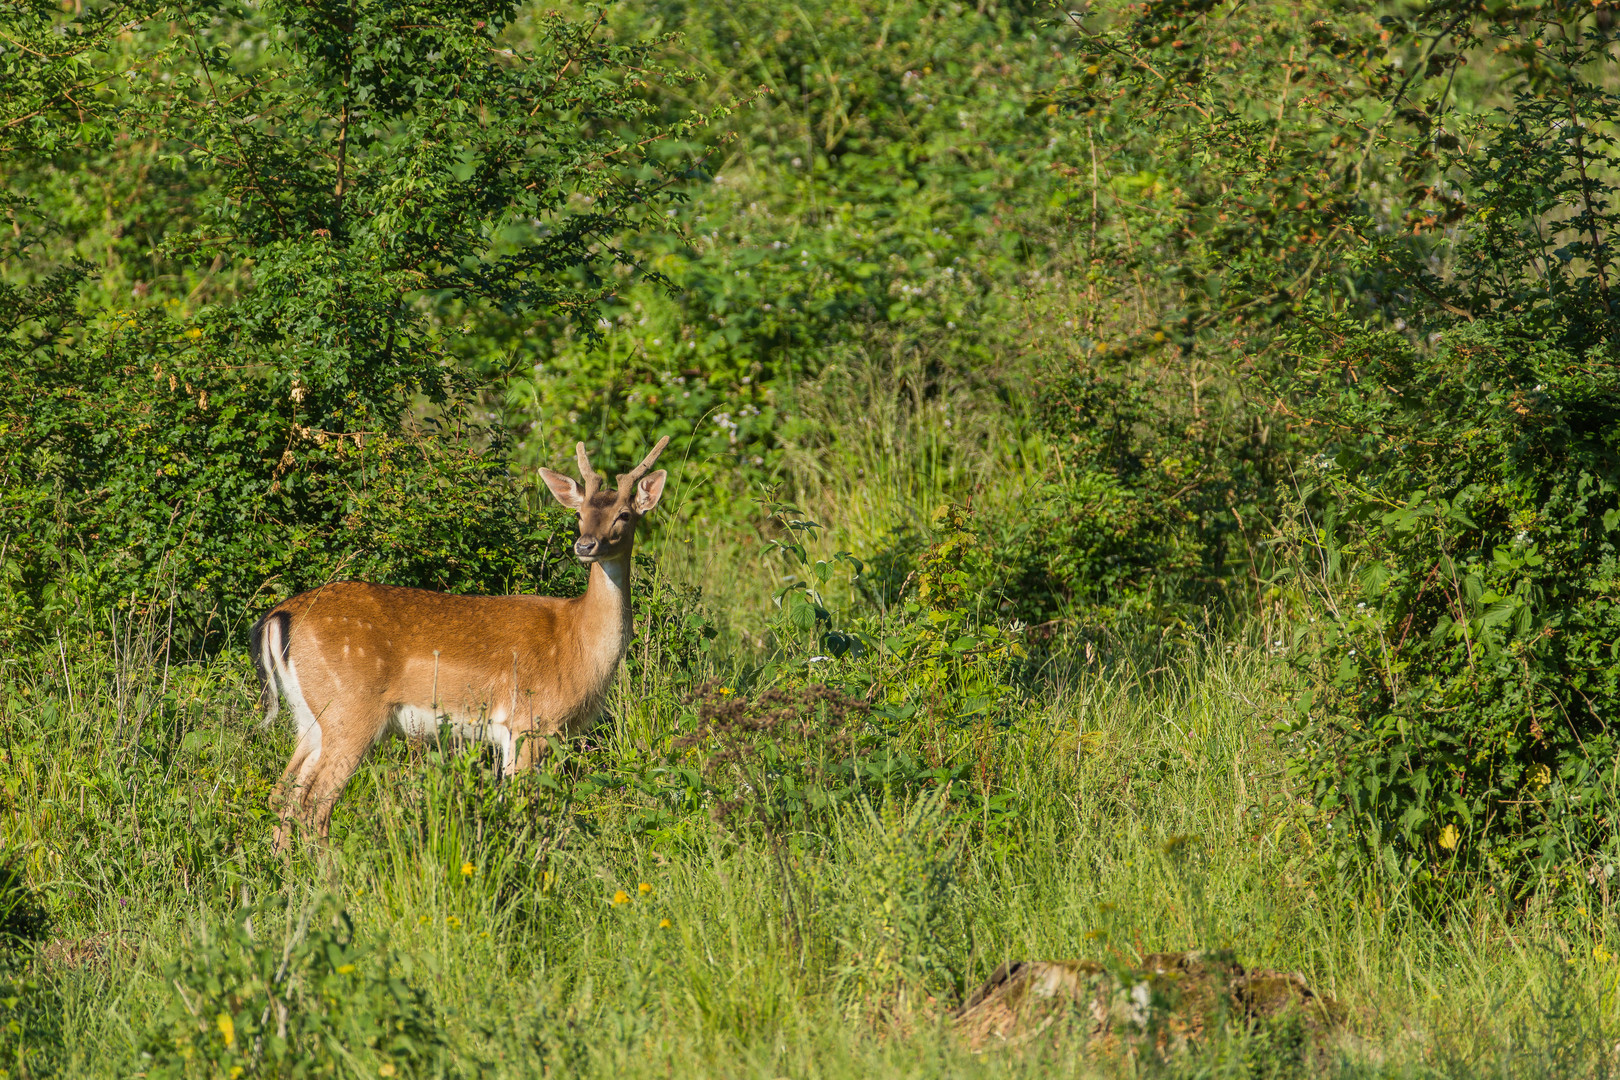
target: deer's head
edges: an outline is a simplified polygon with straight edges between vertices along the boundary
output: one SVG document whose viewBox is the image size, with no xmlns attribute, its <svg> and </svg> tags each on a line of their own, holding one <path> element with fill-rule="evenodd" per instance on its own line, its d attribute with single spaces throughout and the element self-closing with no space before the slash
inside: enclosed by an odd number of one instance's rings
<svg viewBox="0 0 1620 1080">
<path fill-rule="evenodd" d="M 611 561 L 625 556 L 632 547 L 636 527 L 642 517 L 656 506 L 663 492 L 667 476 L 666 470 L 648 471 L 669 441 L 667 435 L 659 440 L 641 463 L 628 473 L 617 476 L 616 489 L 603 489 L 600 477 L 592 468 L 582 442 L 576 445 L 576 456 L 584 487 L 569 476 L 543 468 L 540 475 L 559 503 L 579 512 L 579 537 L 575 545 L 575 553 L 583 562 Z"/>
</svg>

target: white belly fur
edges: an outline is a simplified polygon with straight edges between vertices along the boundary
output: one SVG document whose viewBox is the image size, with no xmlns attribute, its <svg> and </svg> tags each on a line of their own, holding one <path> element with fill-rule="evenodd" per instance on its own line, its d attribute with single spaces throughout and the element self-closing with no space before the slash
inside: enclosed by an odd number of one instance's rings
<svg viewBox="0 0 1620 1080">
<path fill-rule="evenodd" d="M 431 739 L 439 737 L 442 727 L 448 727 L 452 738 L 459 742 L 487 742 L 500 749 L 503 774 L 509 770 L 513 753 L 513 737 L 503 714 L 485 719 L 474 720 L 416 705 L 399 705 L 392 710 L 388 730 L 406 738 Z"/>
</svg>

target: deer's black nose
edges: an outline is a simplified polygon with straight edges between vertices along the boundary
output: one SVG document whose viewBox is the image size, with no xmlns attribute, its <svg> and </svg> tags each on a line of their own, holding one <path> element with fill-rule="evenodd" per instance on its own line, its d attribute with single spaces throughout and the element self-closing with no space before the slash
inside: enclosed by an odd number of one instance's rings
<svg viewBox="0 0 1620 1080">
<path fill-rule="evenodd" d="M 594 555 L 600 547 L 600 543 L 597 539 L 589 537 L 581 537 L 575 542 L 574 549 L 577 556 L 588 557 Z"/>
</svg>

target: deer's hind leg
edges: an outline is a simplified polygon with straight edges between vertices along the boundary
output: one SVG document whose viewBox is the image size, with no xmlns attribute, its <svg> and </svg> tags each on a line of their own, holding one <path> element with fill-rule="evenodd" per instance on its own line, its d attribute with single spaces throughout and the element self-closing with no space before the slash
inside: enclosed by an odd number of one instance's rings
<svg viewBox="0 0 1620 1080">
<path fill-rule="evenodd" d="M 323 711 L 321 718 L 304 730 L 272 799 L 280 820 L 274 837 L 277 852 L 286 850 L 294 823 L 313 829 L 322 841 L 327 838 L 332 808 L 368 750 L 386 733 L 387 710 L 375 703 L 340 702 Z"/>
<path fill-rule="evenodd" d="M 302 819 L 306 825 L 313 827 L 318 838 L 324 841 L 328 836 L 332 812 L 336 802 L 370 749 L 387 737 L 389 710 L 376 702 L 349 708 L 344 715 L 350 721 L 339 727 L 331 726 L 323 741 L 322 753 L 304 790 L 305 798 Z"/>
<path fill-rule="evenodd" d="M 293 753 L 272 793 L 270 805 L 277 814 L 278 822 L 273 835 L 273 848 L 278 854 L 286 851 L 290 842 L 293 824 L 306 818 L 305 808 L 311 784 L 319 769 L 323 753 L 323 729 L 318 721 L 305 727 L 298 737 Z"/>
</svg>

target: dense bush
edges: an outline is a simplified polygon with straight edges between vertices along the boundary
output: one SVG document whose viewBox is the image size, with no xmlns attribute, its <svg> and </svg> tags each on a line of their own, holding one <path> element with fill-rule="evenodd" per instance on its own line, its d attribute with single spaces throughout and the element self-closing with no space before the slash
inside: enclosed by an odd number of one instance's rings
<svg viewBox="0 0 1620 1080">
<path fill-rule="evenodd" d="M 1066 575 L 1116 606 L 1150 588 L 1162 597 L 1244 573 L 1258 587 L 1280 568 L 1266 548 L 1294 499 L 1315 531 L 1299 558 L 1301 655 L 1322 690 L 1294 728 L 1320 803 L 1418 875 L 1462 862 L 1521 877 L 1531 867 L 1564 869 L 1611 844 L 1608 721 L 1614 689 L 1615 408 L 1611 277 L 1616 104 L 1600 73 L 1612 62 L 1608 16 L 1557 2 L 1498 12 L 1454 3 L 1373 16 L 1351 4 L 1291 9 L 1168 0 L 1081 19 L 1084 74 L 1053 101 L 1138 163 L 1133 200 L 1159 211 L 1152 221 L 1122 205 L 1120 183 L 1093 185 L 1123 208 L 1093 210 L 1089 226 L 1120 224 L 1092 247 L 1158 284 L 1152 316 L 1101 342 L 1048 392 L 1072 480 L 1114 495 L 1072 525 L 1048 511 L 1031 533 L 1058 539 L 1035 561 L 1038 582 L 1059 591 Z M 1139 380 L 1144 357 L 1161 351 L 1186 370 L 1179 399 Z M 1101 551 L 1106 574 L 1067 567 Z M 1198 365 L 1208 369 L 1206 415 L 1200 418 Z"/>
<path fill-rule="evenodd" d="M 625 245 L 677 287 L 669 296 L 650 286 L 628 287 L 602 313 L 613 328 L 605 349 L 565 324 L 520 340 L 477 343 L 512 365 L 506 404 L 530 454 L 543 457 L 579 438 L 603 438 L 625 457 L 653 431 L 674 428 L 688 433 L 689 477 L 715 477 L 707 503 L 747 497 L 751 481 L 815 474 L 838 449 L 800 397 L 804 383 L 863 344 L 883 353 L 927 353 L 929 393 L 941 380 L 969 375 L 993 384 L 1008 375 L 991 329 L 1005 325 L 1011 281 L 1050 272 L 1058 236 L 1041 228 L 1058 188 L 1045 118 L 1025 115 L 1028 98 L 1054 87 L 1065 63 L 1045 18 L 1016 4 L 939 5 L 903 0 L 874 20 L 867 5 L 835 0 L 791 17 L 797 28 L 784 26 L 781 6 L 753 1 L 718 9 L 674 0 L 614 13 L 620 33 L 680 32 L 673 60 L 710 74 L 696 98 L 679 87 L 658 97 L 670 112 L 728 102 L 745 88 L 761 88 L 752 103 L 706 137 L 703 179 L 668 231 L 646 230 Z"/>
<path fill-rule="evenodd" d="M 626 257 L 600 237 L 627 231 L 675 195 L 650 144 L 668 131 L 649 124 L 640 88 L 664 77 L 641 44 L 598 41 L 594 24 L 544 17 L 522 48 L 502 44 L 513 4 L 332 7 L 304 2 L 201 11 L 155 4 L 109 25 L 102 10 L 23 9 L 7 24 L 26 47 L 5 52 L 4 176 L 26 192 L 71 166 L 120 174 L 119 150 L 137 133 L 188 187 L 188 211 L 163 230 L 156 250 L 168 272 L 197 278 L 193 291 L 79 316 L 73 299 L 88 270 L 83 263 L 50 264 L 66 254 L 28 198 L 11 198 L 1 350 L 10 378 L 0 399 L 7 637 L 39 631 L 42 617 L 69 610 L 157 609 L 185 648 L 216 647 L 255 605 L 334 576 L 361 575 L 455 590 L 531 585 L 549 575 L 555 519 L 530 517 L 506 476 L 501 433 L 470 413 L 476 387 L 446 355 L 451 328 L 427 318 L 427 296 L 470 317 L 490 306 L 512 313 L 565 313 L 586 327 Z M 73 64 L 61 64 L 56 41 L 69 41 Z"/>
<path fill-rule="evenodd" d="M 1331 356 L 1336 363 L 1355 367 L 1366 392 L 1343 397 L 1329 416 L 1342 434 L 1335 456 L 1319 459 L 1317 483 L 1330 508 L 1323 519 L 1322 635 L 1309 635 L 1328 690 L 1316 704 L 1326 740 L 1315 755 L 1311 777 L 1325 806 L 1346 809 L 1424 877 L 1460 862 L 1505 871 L 1568 869 L 1571 858 L 1614 860 L 1611 716 L 1620 701 L 1620 609 L 1613 595 L 1620 563 L 1620 378 L 1608 356 L 1572 353 L 1508 318 L 1449 332 L 1436 355 L 1421 358 L 1399 334 L 1365 334 L 1346 340 Z"/>
<path fill-rule="evenodd" d="M 1481 867 L 1522 880 L 1531 872 L 1583 877 L 1614 861 L 1612 718 L 1620 691 L 1620 611 L 1613 596 L 1620 554 L 1620 384 L 1610 280 L 1620 217 L 1612 201 L 1620 159 L 1613 142 L 1620 97 L 1580 76 L 1609 47 L 1606 37 L 1568 35 L 1540 56 L 1562 74 L 1555 84 L 1528 82 L 1507 108 L 1465 122 L 1440 157 L 1463 212 L 1450 244 L 1448 273 L 1424 291 L 1427 340 L 1323 310 L 1299 339 L 1300 376 L 1315 381 L 1310 416 L 1332 434 L 1325 454 L 1315 462 L 1326 567 L 1320 599 L 1325 635 L 1311 635 L 1319 673 L 1329 681 L 1313 776 L 1325 805 L 1346 808 L 1412 873 L 1444 876 L 1454 867 Z M 1555 39 L 1547 22 L 1496 29 L 1504 44 Z M 1398 268 L 1420 286 L 1426 267 Z"/>
</svg>

